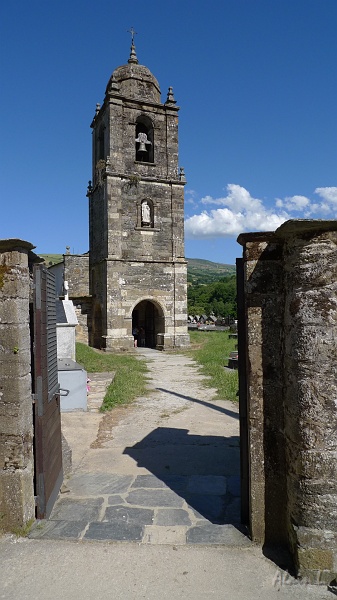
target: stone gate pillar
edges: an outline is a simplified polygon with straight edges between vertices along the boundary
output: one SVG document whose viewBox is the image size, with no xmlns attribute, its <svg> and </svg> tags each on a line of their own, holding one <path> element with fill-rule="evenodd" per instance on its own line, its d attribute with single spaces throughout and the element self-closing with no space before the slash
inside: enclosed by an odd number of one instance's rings
<svg viewBox="0 0 337 600">
<path fill-rule="evenodd" d="M 299 576 L 313 583 L 329 583 L 335 578 L 337 569 L 337 221 L 291 221 L 284 224 L 276 233 L 284 238 L 284 274 L 285 296 L 284 329 L 284 383 L 285 437 L 287 461 L 288 516 L 289 539 Z"/>
<path fill-rule="evenodd" d="M 27 242 L 11 239 L 9 240 L 0 240 L 0 530 L 9 531 L 21 527 L 34 518 L 35 508 L 33 482 L 34 474 L 32 408 L 31 375 L 31 348 L 29 318 L 29 278 L 28 253 L 34 246 Z"/>
<path fill-rule="evenodd" d="M 243 314 L 238 314 L 240 330 L 244 319 L 245 339 L 246 339 L 245 358 L 246 374 L 244 387 L 240 384 L 240 405 L 244 402 L 247 406 L 247 456 L 242 456 L 242 460 L 248 462 L 249 526 L 253 541 L 262 544 L 275 544 L 285 546 L 287 542 L 286 523 L 286 480 L 284 436 L 282 350 L 283 337 L 282 333 L 283 319 L 282 246 L 272 232 L 240 234 L 238 242 L 244 246 L 243 259 L 244 270 L 243 277 Z"/>
<path fill-rule="evenodd" d="M 238 318 L 243 320 L 246 344 L 244 365 L 245 373 L 241 377 L 240 399 L 246 394 L 249 480 L 249 522 L 252 539 L 262 545 L 286 546 L 291 552 L 298 576 L 311 583 L 331 583 L 337 575 L 337 221 L 297 221 L 286 222 L 273 233 L 259 233 L 241 234 L 237 240 L 243 245 L 244 275 L 242 313 Z"/>
</svg>

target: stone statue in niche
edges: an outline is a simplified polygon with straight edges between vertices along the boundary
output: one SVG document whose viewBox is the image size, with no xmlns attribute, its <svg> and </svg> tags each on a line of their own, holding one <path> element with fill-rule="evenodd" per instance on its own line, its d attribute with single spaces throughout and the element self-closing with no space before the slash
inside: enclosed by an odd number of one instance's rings
<svg viewBox="0 0 337 600">
<path fill-rule="evenodd" d="M 147 139 L 147 134 L 143 132 L 139 132 L 138 135 L 138 137 L 135 141 L 139 143 L 139 147 L 138 151 L 141 152 L 146 152 L 148 151 L 146 147 L 146 145 L 152 145 L 152 142 Z"/>
<path fill-rule="evenodd" d="M 150 226 L 151 224 L 151 212 L 150 207 L 147 202 L 146 199 L 142 204 L 141 208 L 142 218 L 142 225 L 146 226 Z"/>
</svg>

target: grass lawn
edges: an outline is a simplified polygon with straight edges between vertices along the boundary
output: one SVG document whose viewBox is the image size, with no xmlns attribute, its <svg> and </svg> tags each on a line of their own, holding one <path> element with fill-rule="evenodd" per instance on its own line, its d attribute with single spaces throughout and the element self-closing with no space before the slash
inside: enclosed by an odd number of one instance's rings
<svg viewBox="0 0 337 600">
<path fill-rule="evenodd" d="M 88 373 L 114 371 L 115 375 L 113 382 L 108 388 L 101 409 L 102 413 L 116 406 L 130 403 L 135 399 L 148 393 L 147 382 L 147 366 L 145 361 L 130 354 L 107 353 L 95 350 L 81 343 L 76 343 L 76 360 Z M 200 366 L 200 371 L 209 378 L 204 384 L 217 389 L 216 398 L 237 401 L 238 379 L 238 372 L 224 369 L 230 352 L 235 349 L 236 340 L 229 339 L 227 332 L 220 331 L 190 331 L 191 347 L 183 352 L 194 359 Z"/>
<path fill-rule="evenodd" d="M 108 388 L 101 409 L 102 413 L 116 406 L 130 403 L 136 398 L 148 393 L 146 374 L 148 370 L 145 361 L 139 359 L 132 355 L 108 353 L 97 351 L 81 343 L 76 343 L 76 361 L 83 366 L 87 373 L 115 371 L 115 376 L 113 381 Z"/>
<path fill-rule="evenodd" d="M 227 331 L 190 331 L 191 347 L 185 352 L 197 361 L 201 365 L 200 372 L 210 378 L 206 384 L 217 389 L 216 398 L 238 401 L 237 390 L 238 392 L 238 373 L 235 369 L 229 371 L 223 368 L 227 363 L 227 358 L 230 352 L 234 350 L 237 343 L 235 339 L 230 339 Z"/>
</svg>

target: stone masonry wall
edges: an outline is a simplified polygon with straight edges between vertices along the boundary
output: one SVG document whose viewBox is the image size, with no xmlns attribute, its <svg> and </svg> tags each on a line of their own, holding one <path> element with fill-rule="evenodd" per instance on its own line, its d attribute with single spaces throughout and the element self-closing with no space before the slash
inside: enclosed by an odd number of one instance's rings
<svg viewBox="0 0 337 600">
<path fill-rule="evenodd" d="M 250 525 L 253 539 L 265 545 L 271 544 L 286 547 L 290 550 L 299 577 L 311 583 L 329 583 L 335 579 L 337 571 L 337 380 L 336 374 L 337 340 L 335 333 L 337 322 L 337 221 L 288 221 L 274 233 L 242 234 L 238 240 L 244 247 L 245 274 L 244 315 L 247 340 L 247 373 L 249 445 L 248 456 L 250 471 Z"/>
<path fill-rule="evenodd" d="M 126 263 L 118 261 L 108 261 L 107 266 L 108 293 L 107 298 L 107 335 L 110 340 L 110 348 L 129 348 L 133 347 L 132 326 L 132 311 L 138 303 L 146 299 L 153 301 L 160 306 L 164 317 L 165 329 L 157 333 L 165 334 L 165 346 L 185 346 L 189 344 L 189 337 L 186 332 L 186 262 L 172 264 L 152 261 L 148 262 L 136 262 Z"/>
<path fill-rule="evenodd" d="M 286 295 L 284 321 L 285 346 L 284 351 L 284 378 L 285 428 L 287 460 L 288 515 L 289 536 L 299 576 L 314 583 L 330 583 L 337 574 L 337 380 L 336 372 L 337 358 L 337 226 L 336 222 L 317 225 L 312 221 L 297 227 L 280 228 L 279 235 L 284 235 L 284 262 Z"/>
<path fill-rule="evenodd" d="M 71 298 L 84 297 L 89 297 L 89 255 L 80 255 L 64 254 L 64 280 L 68 281 L 69 287 L 69 294 Z"/>
<path fill-rule="evenodd" d="M 273 238 L 273 234 L 261 234 L 244 234 L 245 251 L 244 258 L 247 351 L 249 368 L 247 375 L 247 415 L 249 432 L 248 436 L 250 472 L 250 528 L 253 540 L 262 544 L 287 544 L 286 525 L 286 483 L 284 429 L 282 357 L 282 322 L 283 304 L 281 251 L 280 246 Z"/>
<path fill-rule="evenodd" d="M 89 332 L 91 328 L 91 298 L 89 295 L 89 254 L 83 255 L 64 254 L 64 279 L 68 281 L 69 289 L 69 296 L 74 304 L 78 321 L 76 328 L 76 341 L 82 342 L 87 344 L 89 339 Z"/>
<path fill-rule="evenodd" d="M 34 518 L 35 508 L 33 483 L 34 471 L 31 378 L 31 358 L 29 316 L 29 278 L 28 255 L 33 246 L 29 243 L 18 240 L 0 240 L 0 247 L 0 529 L 7 531 L 21 527 Z"/>
<path fill-rule="evenodd" d="M 132 334 L 132 312 L 144 311 L 144 301 L 152 302 L 153 322 L 147 321 L 148 343 L 161 348 L 188 345 L 186 263 L 184 256 L 184 192 L 185 178 L 178 169 L 178 108 L 171 91 L 165 103 L 161 102 L 159 84 L 149 70 L 133 59 L 128 64 L 117 68 L 109 80 L 103 105 L 98 107 L 92 123 L 93 135 L 93 169 L 92 182 L 89 186 L 90 292 L 92 296 L 92 321 L 89 333 L 90 343 L 109 350 L 132 348 L 134 342 Z M 141 159 L 136 149 L 136 133 L 140 118 L 151 124 L 151 160 Z M 146 200 L 150 209 L 150 221 L 142 222 L 142 203 Z M 158 334 L 162 338 L 157 342 Z"/>
</svg>

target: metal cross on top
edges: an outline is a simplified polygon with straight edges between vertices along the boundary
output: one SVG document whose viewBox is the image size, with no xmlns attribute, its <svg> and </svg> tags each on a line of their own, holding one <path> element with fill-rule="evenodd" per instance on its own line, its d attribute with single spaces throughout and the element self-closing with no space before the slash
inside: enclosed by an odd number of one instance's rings
<svg viewBox="0 0 337 600">
<path fill-rule="evenodd" d="M 132 44 L 134 44 L 134 37 L 137 33 L 134 29 L 132 26 L 130 30 L 127 31 L 130 33 L 131 33 L 132 39 Z"/>
</svg>

